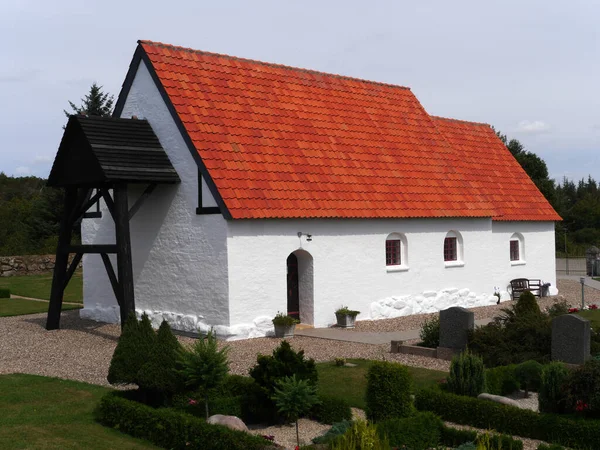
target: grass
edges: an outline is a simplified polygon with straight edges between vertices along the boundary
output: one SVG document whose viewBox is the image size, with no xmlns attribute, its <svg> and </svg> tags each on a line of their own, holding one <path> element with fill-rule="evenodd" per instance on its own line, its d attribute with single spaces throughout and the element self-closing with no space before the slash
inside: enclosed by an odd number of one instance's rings
<svg viewBox="0 0 600 450">
<path fill-rule="evenodd" d="M 49 300 L 52 281 L 52 274 L 47 274 L 25 275 L 0 278 L 0 288 L 10 288 L 11 294 L 38 299 Z M 66 302 L 82 303 L 83 293 L 82 270 L 77 270 L 72 277 L 65 291 L 63 299 Z"/>
<path fill-rule="evenodd" d="M 600 309 L 598 310 L 592 310 L 578 311 L 577 315 L 586 319 L 590 321 L 590 326 L 595 330 L 596 330 L 600 329 Z"/>
<path fill-rule="evenodd" d="M 13 374 L 0 376 L 0 448 L 4 450 L 21 449 L 65 450 L 72 449 L 155 449 L 158 448 L 144 441 L 136 439 L 96 423 L 93 418 L 93 411 L 98 401 L 110 389 L 77 382 L 31 375 Z"/>
<path fill-rule="evenodd" d="M 0 301 L 0 317 L 14 316 L 47 312 L 49 303 L 48 302 L 27 300 L 14 298 L 10 299 L 2 298 Z M 77 309 L 81 308 L 81 305 L 76 305 L 62 304 L 62 310 Z"/>
<path fill-rule="evenodd" d="M 374 361 L 361 359 L 349 359 L 346 361 L 357 365 L 355 367 L 335 366 L 334 362 L 317 363 L 317 369 L 319 377 L 319 390 L 322 394 L 343 398 L 353 407 L 364 409 L 366 405 L 364 400 L 367 383 L 366 378 L 367 372 L 370 366 Z M 439 381 L 447 376 L 447 372 L 413 367 L 407 367 L 413 379 L 413 389 L 417 390 L 438 385 Z"/>
</svg>

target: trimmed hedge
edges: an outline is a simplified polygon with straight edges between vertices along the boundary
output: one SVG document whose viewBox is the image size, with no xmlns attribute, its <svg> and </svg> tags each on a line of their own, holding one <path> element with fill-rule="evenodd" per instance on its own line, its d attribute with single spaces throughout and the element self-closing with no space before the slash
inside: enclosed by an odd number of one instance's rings
<svg viewBox="0 0 600 450">
<path fill-rule="evenodd" d="M 325 424 L 332 424 L 352 419 L 352 412 L 348 403 L 342 399 L 330 396 L 319 396 L 320 403 L 314 406 L 308 415 L 313 419 Z"/>
<path fill-rule="evenodd" d="M 376 422 L 378 421 L 396 417 L 406 417 L 412 414 L 414 411 L 410 394 L 412 381 L 408 368 L 399 364 L 383 361 L 376 361 L 370 367 L 367 374 L 366 405 L 366 414 L 368 419 Z"/>
<path fill-rule="evenodd" d="M 477 433 L 476 431 L 468 430 L 458 429 L 443 425 L 441 431 L 440 444 L 449 447 L 457 447 L 463 444 L 471 442 L 477 444 L 482 435 Z M 523 450 L 523 442 L 508 435 L 502 434 L 495 434 L 483 433 L 489 435 L 490 448 L 494 449 L 499 448 L 506 450 Z"/>
<path fill-rule="evenodd" d="M 389 443 L 392 447 L 403 448 L 409 448 L 412 450 L 425 450 L 436 447 L 440 441 L 441 431 L 443 424 L 440 418 L 434 414 L 429 412 L 418 412 L 412 416 L 404 418 L 393 418 L 385 420 L 377 424 L 377 432 L 382 440 L 387 438 Z"/>
<path fill-rule="evenodd" d="M 10 290 L 5 288 L 0 288 L 0 298 L 10 298 Z"/>
<path fill-rule="evenodd" d="M 96 419 L 105 426 L 115 428 L 134 437 L 145 439 L 160 447 L 177 450 L 209 450 L 261 450 L 269 444 L 265 439 L 221 426 L 208 424 L 199 418 L 167 408 L 155 409 L 140 403 L 125 399 L 121 393 L 111 392 L 102 398 L 96 412 Z"/>
<path fill-rule="evenodd" d="M 415 405 L 418 410 L 434 412 L 444 420 L 484 429 L 493 429 L 502 433 L 531 438 L 579 449 L 600 448 L 600 421 L 592 420 L 575 419 L 552 414 L 541 414 L 531 411 L 487 401 L 431 390 L 422 390 L 417 392 L 415 399 Z"/>
<path fill-rule="evenodd" d="M 518 365 L 508 365 L 506 366 L 500 366 L 488 369 L 485 370 L 486 386 L 487 392 L 491 394 L 506 396 L 520 389 L 520 384 L 516 376 L 515 370 Z"/>
</svg>

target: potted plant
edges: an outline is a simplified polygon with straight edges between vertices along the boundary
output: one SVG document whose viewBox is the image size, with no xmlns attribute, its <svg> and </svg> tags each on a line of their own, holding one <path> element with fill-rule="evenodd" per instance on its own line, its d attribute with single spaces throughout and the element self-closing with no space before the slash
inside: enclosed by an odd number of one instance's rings
<svg viewBox="0 0 600 450">
<path fill-rule="evenodd" d="M 359 311 L 351 310 L 346 306 L 342 306 L 342 307 L 335 311 L 337 322 L 337 326 L 345 328 L 354 328 L 355 324 L 356 316 L 361 313 Z"/>
<path fill-rule="evenodd" d="M 275 337 L 281 338 L 282 337 L 293 337 L 296 324 L 300 323 L 300 321 L 288 315 L 278 312 L 276 316 L 272 320 L 274 325 L 275 333 Z"/>
</svg>

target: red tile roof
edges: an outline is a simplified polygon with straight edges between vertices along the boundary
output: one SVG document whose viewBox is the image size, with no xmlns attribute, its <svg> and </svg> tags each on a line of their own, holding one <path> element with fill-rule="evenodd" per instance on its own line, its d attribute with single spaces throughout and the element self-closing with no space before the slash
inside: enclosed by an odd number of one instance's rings
<svg viewBox="0 0 600 450">
<path fill-rule="evenodd" d="M 494 143 L 480 137 L 480 131 L 457 130 L 431 118 L 408 88 L 210 53 L 141 40 L 141 46 L 216 186 L 233 219 L 280 218 L 320 218 L 502 217 L 504 211 L 514 220 L 558 220 L 557 216 L 523 172 L 514 170 L 514 159 L 498 140 Z M 482 176 L 480 159 L 484 149 L 467 149 L 469 141 L 478 146 L 483 141 L 508 167 L 485 168 L 500 178 L 505 178 L 514 184 L 504 183 L 503 195 L 496 195 L 495 184 L 488 188 L 486 179 L 493 183 L 495 177 Z M 451 145 L 444 134 L 452 129 L 451 140 L 461 145 Z M 530 202 L 531 195 L 535 197 L 533 214 Z"/>
<path fill-rule="evenodd" d="M 465 163 L 465 176 L 474 187 L 493 204 L 496 211 L 493 220 L 518 221 L 562 220 L 538 189 L 520 165 L 499 139 L 493 129 L 487 124 L 470 122 L 431 116 L 437 126 Z"/>
</svg>

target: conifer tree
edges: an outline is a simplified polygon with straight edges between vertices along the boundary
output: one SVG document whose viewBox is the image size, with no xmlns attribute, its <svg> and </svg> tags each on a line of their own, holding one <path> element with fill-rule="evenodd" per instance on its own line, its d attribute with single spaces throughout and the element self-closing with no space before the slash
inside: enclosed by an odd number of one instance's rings
<svg viewBox="0 0 600 450">
<path fill-rule="evenodd" d="M 81 99 L 81 105 L 79 106 L 69 100 L 68 102 L 73 111 L 73 112 L 64 111 L 67 118 L 74 114 L 81 114 L 106 117 L 111 115 L 114 101 L 114 96 L 102 91 L 103 86 L 98 86 L 95 81 L 90 88 L 89 92 L 85 97 Z"/>
</svg>

